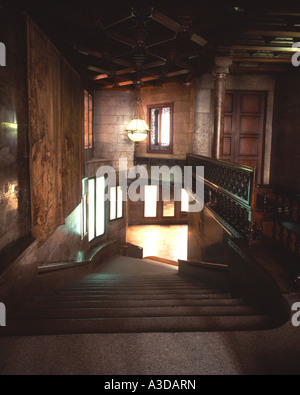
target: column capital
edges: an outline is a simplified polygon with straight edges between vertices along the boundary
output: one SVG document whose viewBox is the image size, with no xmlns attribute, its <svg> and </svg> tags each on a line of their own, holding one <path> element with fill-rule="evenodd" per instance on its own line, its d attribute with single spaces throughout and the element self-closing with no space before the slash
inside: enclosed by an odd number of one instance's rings
<svg viewBox="0 0 300 395">
<path fill-rule="evenodd" d="M 215 66 L 213 72 L 214 75 L 222 75 L 226 76 L 229 72 L 229 67 L 232 63 L 232 56 L 230 55 L 228 56 L 216 56 L 215 59 Z"/>
</svg>

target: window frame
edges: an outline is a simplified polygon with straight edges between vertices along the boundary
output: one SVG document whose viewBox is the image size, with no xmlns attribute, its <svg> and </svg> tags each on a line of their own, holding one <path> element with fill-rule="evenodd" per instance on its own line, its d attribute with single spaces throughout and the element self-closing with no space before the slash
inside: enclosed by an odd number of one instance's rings
<svg viewBox="0 0 300 395">
<path fill-rule="evenodd" d="M 143 217 L 144 219 L 149 218 L 158 218 L 159 214 L 160 216 L 159 209 L 159 186 L 149 184 L 144 186 L 144 192 L 143 211 Z M 156 192 L 155 207 L 155 216 L 153 215 L 146 215 L 146 210 L 147 196 L 146 187 L 149 187 L 156 188 L 155 194 Z"/>
<path fill-rule="evenodd" d="M 173 107 L 174 105 L 172 101 L 168 103 L 156 104 L 152 104 L 147 106 L 148 116 L 148 122 L 150 129 L 149 138 L 148 136 L 147 143 L 147 153 L 164 154 L 173 154 Z M 159 148 L 154 150 L 151 146 L 151 110 L 154 109 L 159 109 L 160 111 L 159 115 L 161 119 L 161 109 L 166 107 L 170 107 L 170 144 L 168 149 L 162 149 L 161 146 L 161 130 L 159 130 Z"/>
<path fill-rule="evenodd" d="M 88 234 L 88 241 L 90 242 L 95 239 L 96 231 L 96 177 L 92 177 L 88 179 L 88 228 L 87 226 Z M 93 190 L 92 192 L 90 186 L 92 182 L 93 186 Z M 93 221 L 91 221 L 92 219 L 91 213 L 93 213 Z"/>
<path fill-rule="evenodd" d="M 97 227 L 97 218 L 98 212 L 97 187 L 97 177 L 90 177 L 86 179 L 88 184 L 87 201 L 87 209 L 88 207 L 87 216 L 87 229 L 88 241 L 89 243 L 96 239 L 101 237 L 106 234 L 106 225 L 107 207 L 105 199 L 103 205 L 104 212 L 103 213 L 103 221 L 104 225 L 103 229 L 103 233 L 98 234 Z M 89 186 L 90 186 L 90 181 L 94 182 L 93 183 L 94 192 L 92 196 Z M 92 210 L 94 219 L 93 223 L 90 222 L 91 218 L 90 214 Z M 104 193 L 106 186 L 105 177 L 103 175 L 104 179 Z M 90 231 L 90 230 L 92 230 L 92 235 Z"/>
<path fill-rule="evenodd" d="M 171 190 L 170 199 L 171 200 L 165 201 L 162 198 L 162 192 L 161 185 L 155 185 L 147 184 L 149 185 L 145 185 L 145 187 L 150 186 L 155 186 L 159 189 L 157 189 L 156 210 L 156 214 L 155 216 L 151 216 L 145 215 L 146 194 L 146 190 L 145 188 L 144 194 L 145 198 L 143 202 L 143 219 L 151 219 L 160 221 L 176 219 L 185 218 L 187 217 L 188 211 L 182 211 L 182 200 L 176 201 L 174 198 L 174 186 L 171 186 Z M 174 203 L 174 214 L 171 216 L 167 216 L 163 215 L 164 202 L 172 202 Z M 181 188 L 181 195 L 183 192 L 184 188 Z"/>
<path fill-rule="evenodd" d="M 82 240 L 88 233 L 88 178 L 86 178 L 82 180 L 82 190 L 81 209 L 81 236 Z"/>
<path fill-rule="evenodd" d="M 86 90 L 84 90 L 84 112 L 83 110 L 84 118 L 84 149 L 92 149 L 93 147 L 93 96 Z"/>
<path fill-rule="evenodd" d="M 114 188 L 115 188 L 115 202 L 114 200 L 115 215 L 112 219 L 111 217 L 111 212 L 112 202 L 110 198 L 109 201 L 109 221 L 116 221 L 124 218 L 124 202 L 122 198 L 123 197 L 123 193 L 122 186 L 118 185 L 114 186 L 116 187 L 111 187 L 110 190 L 110 196 L 111 194 L 111 189 Z M 122 191 L 120 192 L 121 196 L 121 204 L 122 214 L 123 215 L 119 216 L 118 212 L 119 196 L 119 191 Z"/>
</svg>

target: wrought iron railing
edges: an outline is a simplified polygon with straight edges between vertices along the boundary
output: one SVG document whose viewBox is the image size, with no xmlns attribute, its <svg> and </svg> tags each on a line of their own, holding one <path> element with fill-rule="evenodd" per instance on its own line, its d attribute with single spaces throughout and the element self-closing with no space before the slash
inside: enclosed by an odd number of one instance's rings
<svg viewBox="0 0 300 395">
<path fill-rule="evenodd" d="M 242 165 L 214 159 L 196 155 L 188 155 L 188 165 L 193 167 L 195 177 L 196 166 L 204 166 L 204 204 L 221 219 L 227 228 L 234 230 L 237 237 L 243 237 L 250 238 L 253 231 L 251 222 L 252 202 L 252 198 L 254 186 L 254 169 L 250 167 Z M 193 193 L 197 192 L 193 188 Z"/>
</svg>

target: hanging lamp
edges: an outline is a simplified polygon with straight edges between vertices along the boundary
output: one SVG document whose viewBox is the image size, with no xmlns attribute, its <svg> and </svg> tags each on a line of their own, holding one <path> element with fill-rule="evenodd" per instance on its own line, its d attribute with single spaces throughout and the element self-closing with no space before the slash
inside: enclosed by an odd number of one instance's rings
<svg viewBox="0 0 300 395">
<path fill-rule="evenodd" d="M 128 136 L 131 140 L 135 142 L 139 142 L 145 140 L 147 137 L 150 130 L 147 123 L 146 122 L 141 116 L 140 109 L 141 101 L 139 93 L 140 83 L 137 83 L 136 104 L 136 111 L 135 116 L 129 123 L 125 130 L 126 131 Z"/>
</svg>

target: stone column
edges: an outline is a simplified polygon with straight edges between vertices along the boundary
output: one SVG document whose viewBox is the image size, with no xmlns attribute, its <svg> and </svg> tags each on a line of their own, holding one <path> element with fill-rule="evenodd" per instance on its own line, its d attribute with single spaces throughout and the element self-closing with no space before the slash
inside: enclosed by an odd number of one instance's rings
<svg viewBox="0 0 300 395">
<path fill-rule="evenodd" d="M 224 127 L 224 111 L 225 99 L 226 77 L 229 72 L 228 68 L 232 63 L 232 56 L 217 56 L 215 59 L 214 82 L 214 120 L 212 144 L 212 157 L 218 159 L 222 159 L 223 155 L 223 149 Z"/>
</svg>

